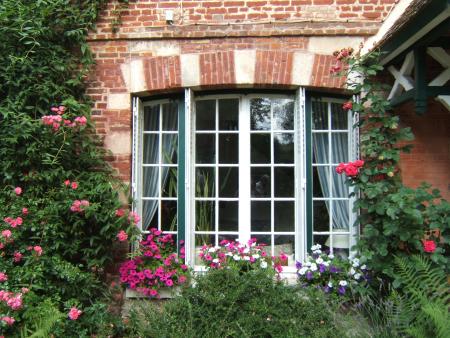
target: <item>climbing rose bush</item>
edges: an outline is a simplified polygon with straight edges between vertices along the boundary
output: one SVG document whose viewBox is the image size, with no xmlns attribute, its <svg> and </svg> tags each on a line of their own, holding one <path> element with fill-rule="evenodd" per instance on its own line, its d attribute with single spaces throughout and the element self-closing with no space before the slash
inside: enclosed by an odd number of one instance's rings
<svg viewBox="0 0 450 338">
<path fill-rule="evenodd" d="M 178 248 L 172 234 L 166 234 L 156 228 L 152 228 L 144 240 L 140 241 L 138 250 L 132 254 L 132 258 L 124 262 L 120 268 L 120 281 L 128 288 L 150 297 L 159 297 L 161 288 L 171 288 L 187 284 L 190 273 L 187 265 L 184 264 L 184 246 L 180 247 L 179 256 L 176 252 Z M 132 215 L 132 219 L 136 217 L 138 215 Z"/>
<path fill-rule="evenodd" d="M 304 262 L 296 262 L 298 281 L 303 287 L 309 287 L 316 288 L 323 291 L 324 293 L 341 297 L 350 297 L 356 294 L 363 292 L 370 280 L 370 272 L 368 268 L 365 264 L 361 264 L 360 258 L 354 257 L 347 258 L 329 253 L 323 252 L 320 244 L 316 244 L 311 247 L 312 254 L 307 256 Z"/>
</svg>

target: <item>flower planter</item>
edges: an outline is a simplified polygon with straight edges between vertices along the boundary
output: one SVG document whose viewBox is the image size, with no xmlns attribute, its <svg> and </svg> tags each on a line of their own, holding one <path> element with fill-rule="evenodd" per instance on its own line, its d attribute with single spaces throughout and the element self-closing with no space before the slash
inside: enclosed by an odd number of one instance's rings
<svg viewBox="0 0 450 338">
<path fill-rule="evenodd" d="M 159 290 L 158 289 L 159 296 L 160 297 L 156 298 L 149 297 L 135 290 L 134 290 L 127 288 L 125 294 L 126 298 L 136 299 L 140 298 L 141 299 L 147 299 L 151 300 L 158 299 L 169 299 L 173 298 L 178 295 L 179 295 L 181 290 L 180 287 L 175 287 L 173 288 L 163 288 Z"/>
</svg>

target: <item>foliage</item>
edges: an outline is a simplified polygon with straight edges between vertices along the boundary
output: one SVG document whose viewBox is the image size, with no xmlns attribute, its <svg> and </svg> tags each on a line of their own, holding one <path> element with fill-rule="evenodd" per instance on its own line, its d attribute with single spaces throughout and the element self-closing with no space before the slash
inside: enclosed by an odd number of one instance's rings
<svg viewBox="0 0 450 338">
<path fill-rule="evenodd" d="M 146 303 L 135 307 L 130 314 L 129 322 L 130 336 L 153 337 L 337 337 L 345 334 L 334 321 L 334 308 L 325 302 L 323 298 L 306 294 L 301 290 L 273 281 L 273 277 L 263 269 L 253 270 L 243 274 L 234 269 L 214 269 L 199 277 L 195 281 L 195 287 L 184 289 L 181 295 L 161 305 L 161 309 L 153 304 Z"/>
<path fill-rule="evenodd" d="M 370 278 L 369 270 L 365 264 L 361 265 L 359 258 L 355 257 L 349 258 L 345 258 L 322 252 L 320 243 L 311 247 L 312 255 L 308 255 L 303 263 L 297 262 L 296 266 L 297 268 L 298 282 L 304 287 L 318 289 L 322 290 L 325 294 L 329 294 L 333 296 L 338 296 L 344 299 L 351 299 L 367 292 L 367 288 Z"/>
<path fill-rule="evenodd" d="M 0 136 L 2 143 L 0 150 L 0 215 L 1 249 L 0 271 L 7 277 L 1 284 L 2 300 L 1 316 L 15 319 L 16 323 L 8 327 L 11 319 L 1 320 L 1 333 L 6 332 L 8 336 L 18 334 L 21 326 L 25 335 L 31 330 L 37 332 L 57 331 L 57 336 L 80 336 L 94 334 L 101 326 L 107 315 L 105 306 L 98 306 L 96 301 L 105 294 L 102 282 L 105 268 L 113 259 L 113 246 L 120 228 L 132 237 L 135 233 L 134 221 L 126 216 L 117 216 L 115 212 L 122 204 L 119 200 L 120 184 L 112 178 L 113 172 L 104 160 L 106 154 L 100 147 L 90 117 L 90 102 L 85 93 L 84 81 L 93 62 L 92 56 L 86 40 L 88 29 L 92 27 L 98 11 L 106 1 L 36 0 L 5 0 L 0 3 Z M 86 314 L 94 308 L 96 322 L 92 324 L 84 314 L 77 321 L 58 320 L 55 326 L 50 325 L 58 312 L 64 313 L 75 304 Z M 48 311 L 48 318 L 39 323 L 29 313 L 51 308 L 43 305 L 45 298 L 55 308 L 55 312 Z"/>
<path fill-rule="evenodd" d="M 345 49 L 335 53 L 337 64 L 332 70 L 337 71 L 344 68 L 348 75 L 347 84 L 356 96 L 344 105 L 344 109 L 350 109 L 359 115 L 359 122 L 355 125 L 361 130 L 360 141 L 361 156 L 365 165 L 354 175 L 349 176 L 348 182 L 359 196 L 354 206 L 359 213 L 358 221 L 362 228 L 362 234 L 356 248 L 375 271 L 381 272 L 392 279 L 396 279 L 391 257 L 393 255 L 404 256 L 425 251 L 422 242 L 426 231 L 431 230 L 440 234 L 439 238 L 432 238 L 437 248 L 433 250 L 426 249 L 433 261 L 447 270 L 450 265 L 449 255 L 450 247 L 450 204 L 442 198 L 437 190 L 430 191 L 430 186 L 425 184 L 416 189 L 406 187 L 402 184 L 399 166 L 400 153 L 409 151 L 412 146 L 406 142 L 414 139 L 410 128 L 400 126 L 400 118 L 393 113 L 387 99 L 382 95 L 386 87 L 375 77 L 383 68 L 379 64 L 380 55 L 377 51 L 364 55 L 352 55 L 352 49 Z M 399 287 L 400 281 L 396 280 L 394 286 Z"/>
<path fill-rule="evenodd" d="M 199 256 L 200 260 L 205 266 L 207 270 L 212 269 L 224 269 L 222 268 L 233 269 L 242 272 L 258 269 L 262 269 L 268 271 L 269 274 L 275 271 L 279 274 L 282 270 L 281 262 L 277 262 L 274 257 L 268 256 L 263 245 L 257 244 L 256 239 L 251 239 L 246 243 L 241 243 L 233 241 L 224 240 L 220 242 L 220 246 L 216 247 L 209 245 L 202 246 Z M 282 254 L 283 260 L 287 262 L 287 256 L 283 255 Z M 273 270 L 269 268 L 273 266 Z"/>
<path fill-rule="evenodd" d="M 176 253 L 177 249 L 177 245 L 173 238 L 172 234 L 164 234 L 162 231 L 152 228 L 146 238 L 139 243 L 139 247 L 136 251 L 132 253 L 132 259 L 123 262 L 120 268 L 120 280 L 129 288 L 151 297 L 159 297 L 158 291 L 162 288 L 171 288 L 182 285 L 188 284 L 189 271 L 188 267 L 184 263 L 184 247 L 181 245 L 179 258 Z"/>
</svg>

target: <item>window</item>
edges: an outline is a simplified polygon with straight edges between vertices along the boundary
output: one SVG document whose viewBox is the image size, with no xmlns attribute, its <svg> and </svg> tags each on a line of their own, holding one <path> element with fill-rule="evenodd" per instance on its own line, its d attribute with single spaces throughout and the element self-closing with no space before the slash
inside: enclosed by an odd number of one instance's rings
<svg viewBox="0 0 450 338">
<path fill-rule="evenodd" d="M 313 243 L 319 243 L 337 253 L 348 254 L 354 235 L 352 204 L 344 178 L 336 174 L 334 170 L 338 163 L 352 160 L 355 147 L 351 114 L 342 110 L 342 103 L 335 99 L 309 98 L 305 101 L 305 91 L 301 90 L 295 95 L 256 94 L 238 95 L 194 96 L 192 90 L 186 90 L 185 100 L 165 100 L 142 103 L 136 98 L 134 102 L 134 144 L 133 189 L 137 210 L 142 216 L 142 231 L 152 227 L 178 234 L 178 238 L 186 241 L 187 259 L 191 265 L 196 265 L 196 253 L 202 244 L 217 245 L 224 239 L 245 241 L 252 237 L 266 245 L 268 253 L 276 256 L 283 252 L 288 256 L 288 271 L 294 271 L 295 261 L 303 258 L 306 248 Z"/>
</svg>

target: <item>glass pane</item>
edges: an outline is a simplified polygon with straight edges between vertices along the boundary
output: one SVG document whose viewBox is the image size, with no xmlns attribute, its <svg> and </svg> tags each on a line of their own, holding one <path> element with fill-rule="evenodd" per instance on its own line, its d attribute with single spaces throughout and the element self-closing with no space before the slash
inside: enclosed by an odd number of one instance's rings
<svg viewBox="0 0 450 338">
<path fill-rule="evenodd" d="M 238 134 L 219 134 L 219 163 L 234 164 L 239 163 L 239 138 Z"/>
<path fill-rule="evenodd" d="M 143 130 L 146 131 L 158 131 L 159 129 L 159 124 L 160 108 L 159 104 L 154 106 L 150 106 L 144 107 L 144 123 Z"/>
<path fill-rule="evenodd" d="M 271 167 L 252 167 L 251 170 L 251 197 L 271 197 Z"/>
<path fill-rule="evenodd" d="M 224 234 L 219 234 L 218 238 L 219 240 L 219 245 L 221 241 L 226 240 L 231 242 L 234 241 L 234 242 L 237 241 L 238 237 L 238 235 Z"/>
<path fill-rule="evenodd" d="M 328 129 L 328 104 L 325 102 L 321 102 L 313 101 L 312 104 L 312 129 L 319 130 L 324 130 Z"/>
<path fill-rule="evenodd" d="M 161 186 L 162 196 L 165 197 L 176 197 L 177 195 L 177 168 L 175 167 L 162 167 L 161 169 L 162 177 L 161 182 Z"/>
<path fill-rule="evenodd" d="M 169 164 L 176 164 L 177 162 L 177 148 L 178 136 L 174 134 L 163 134 L 162 137 L 162 151 L 163 153 L 161 155 L 162 163 Z"/>
<path fill-rule="evenodd" d="M 320 232 L 325 232 L 329 231 L 329 213 L 325 201 L 313 201 L 313 231 Z"/>
<path fill-rule="evenodd" d="M 274 133 L 274 163 L 294 163 L 294 134 L 290 133 Z"/>
<path fill-rule="evenodd" d="M 200 259 L 199 255 L 201 251 L 201 247 L 204 245 L 216 245 L 215 239 L 215 235 L 207 234 L 196 234 L 195 237 L 195 264 L 198 265 L 203 265 L 203 261 Z"/>
<path fill-rule="evenodd" d="M 270 163 L 271 161 L 270 135 L 271 134 L 251 134 L 251 163 L 257 164 L 260 163 Z"/>
<path fill-rule="evenodd" d="M 275 243 L 274 248 L 274 256 L 278 258 L 281 254 L 285 254 L 288 258 L 287 261 L 280 261 L 281 265 L 286 266 L 290 266 L 295 265 L 295 236 L 291 235 L 275 235 L 274 238 Z"/>
<path fill-rule="evenodd" d="M 333 133 L 332 136 L 332 162 L 335 163 L 348 162 L 348 134 L 346 133 Z"/>
<path fill-rule="evenodd" d="M 263 235 L 253 234 L 252 233 L 251 238 L 255 238 L 257 242 L 258 243 L 256 244 L 263 245 L 264 251 L 270 256 L 272 256 L 271 247 L 271 236 L 269 235 Z"/>
<path fill-rule="evenodd" d="M 142 197 L 158 197 L 159 195 L 159 179 L 158 174 L 159 172 L 158 167 L 143 167 L 142 170 L 142 185 L 143 183 L 142 190 Z"/>
<path fill-rule="evenodd" d="M 271 231 L 271 201 L 251 201 L 251 232 Z"/>
<path fill-rule="evenodd" d="M 196 181 L 195 192 L 196 190 L 195 197 L 215 197 L 215 169 L 208 167 L 197 167 L 196 170 Z"/>
<path fill-rule="evenodd" d="M 238 175 L 239 169 L 236 167 L 219 167 L 219 187 L 220 185 L 219 193 L 219 197 L 239 197 L 239 187 L 238 189 L 239 179 Z"/>
<path fill-rule="evenodd" d="M 275 211 L 274 230 L 276 232 L 283 232 L 294 231 L 295 227 L 295 202 L 287 201 L 275 201 L 274 204 Z"/>
<path fill-rule="evenodd" d="M 271 100 L 266 98 L 258 98 L 254 99 L 251 99 L 250 107 L 251 117 L 251 130 L 271 130 L 271 118 L 270 114 L 271 106 Z"/>
<path fill-rule="evenodd" d="M 215 124 L 216 100 L 201 100 L 196 102 L 196 130 L 215 130 Z"/>
<path fill-rule="evenodd" d="M 159 135 L 155 134 L 144 134 L 143 137 L 143 164 L 154 164 L 159 163 Z"/>
<path fill-rule="evenodd" d="M 332 202 L 333 204 L 333 231 L 348 231 L 349 227 L 349 201 L 347 200 L 336 200 Z"/>
<path fill-rule="evenodd" d="M 162 130 L 167 131 L 176 131 L 178 128 L 178 104 L 174 103 L 165 103 L 167 104 L 163 104 L 162 121 Z"/>
<path fill-rule="evenodd" d="M 196 163 L 215 163 L 215 134 L 196 134 Z"/>
<path fill-rule="evenodd" d="M 196 201 L 196 226 L 195 231 L 215 231 L 215 201 Z"/>
<path fill-rule="evenodd" d="M 344 129 L 348 129 L 348 112 L 343 110 L 342 105 L 343 104 L 337 103 L 331 103 L 331 125 L 332 129 L 338 129 L 342 130 Z"/>
<path fill-rule="evenodd" d="M 219 201 L 219 231 L 238 231 L 238 207 L 239 201 Z"/>
<path fill-rule="evenodd" d="M 294 101 L 290 99 L 276 99 L 271 102 L 273 102 L 273 123 L 274 121 L 273 130 L 294 130 Z"/>
<path fill-rule="evenodd" d="M 158 228 L 158 201 L 156 200 L 143 200 L 142 203 L 142 229 L 145 230 L 152 228 Z"/>
<path fill-rule="evenodd" d="M 177 229 L 177 202 L 175 201 L 168 201 L 162 200 L 161 203 L 161 229 L 164 231 L 176 231 Z"/>
<path fill-rule="evenodd" d="M 238 130 L 239 100 L 237 99 L 220 99 L 219 102 L 219 130 Z"/>
<path fill-rule="evenodd" d="M 313 163 L 323 164 L 325 163 L 329 163 L 329 156 L 328 141 L 329 141 L 327 133 L 313 133 L 312 135 L 313 147 Z"/>
<path fill-rule="evenodd" d="M 330 197 L 329 168 L 328 166 L 320 166 L 316 167 L 313 167 L 313 197 Z"/>
<path fill-rule="evenodd" d="M 275 183 L 275 197 L 294 197 L 294 188 L 295 184 L 294 175 L 294 168 L 284 167 L 274 167 Z"/>
<path fill-rule="evenodd" d="M 333 187 L 332 192 L 333 190 L 333 197 L 346 198 L 350 197 L 349 196 L 349 187 L 346 183 L 346 178 L 345 174 L 337 174 L 335 170 L 336 167 L 333 167 L 332 172 Z"/>
</svg>

